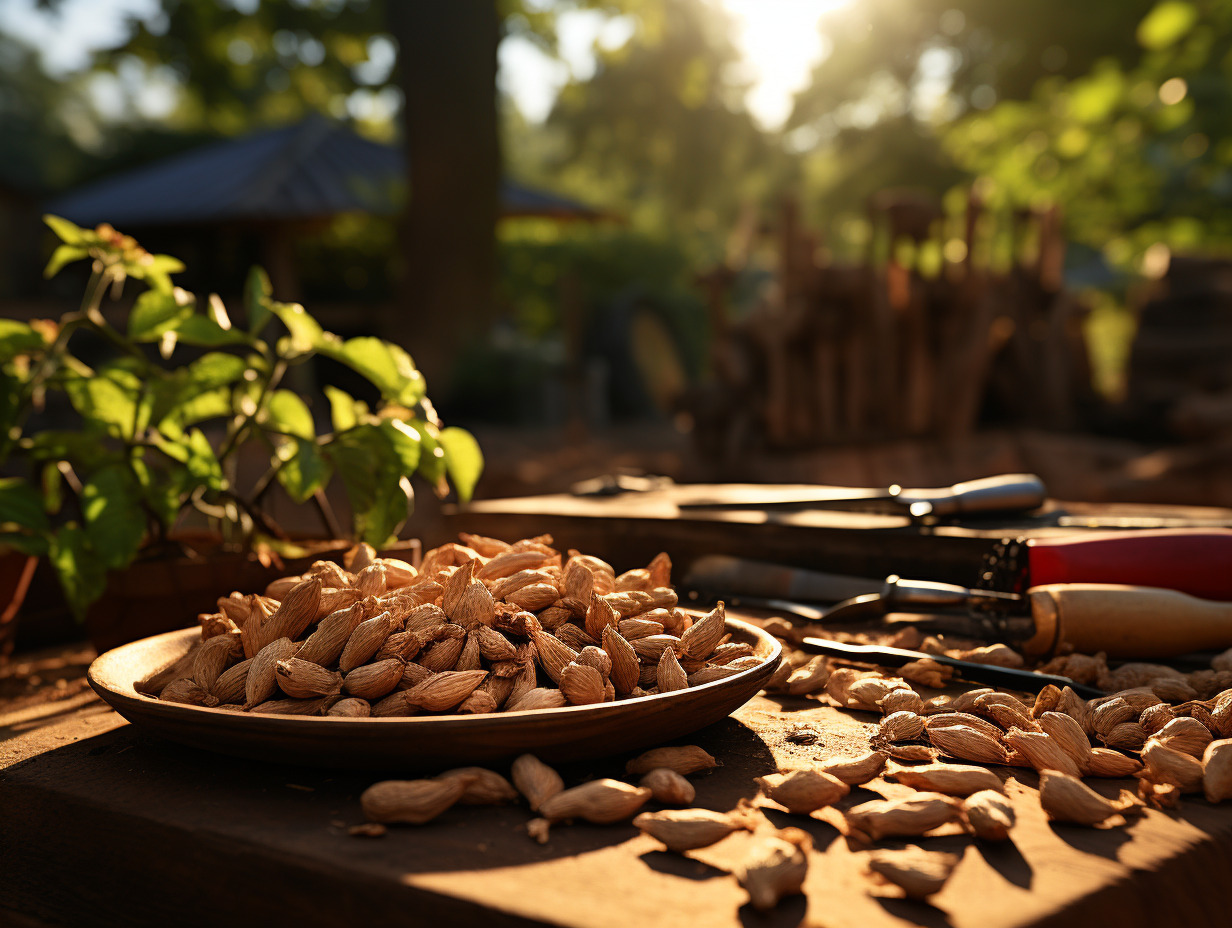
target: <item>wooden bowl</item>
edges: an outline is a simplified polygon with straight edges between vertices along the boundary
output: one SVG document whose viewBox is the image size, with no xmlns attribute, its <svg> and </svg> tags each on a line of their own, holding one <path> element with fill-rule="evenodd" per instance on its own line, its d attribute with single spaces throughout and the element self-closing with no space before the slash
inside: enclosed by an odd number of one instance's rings
<svg viewBox="0 0 1232 928">
<path fill-rule="evenodd" d="M 261 761 L 356 769 L 439 769 L 460 765 L 497 763 L 529 751 L 546 761 L 569 761 L 598 757 L 647 747 L 683 736 L 724 718 L 757 694 L 778 666 L 783 652 L 777 640 L 757 627 L 729 616 L 726 623 L 733 640 L 750 643 L 763 663 L 726 678 L 678 691 L 594 705 L 490 714 L 384 718 L 345 718 L 255 714 L 165 702 L 139 694 L 133 684 L 182 655 L 200 634 L 196 627 L 158 635 L 124 645 L 99 656 L 89 668 L 89 682 L 101 698 L 132 723 L 178 743 Z"/>
</svg>

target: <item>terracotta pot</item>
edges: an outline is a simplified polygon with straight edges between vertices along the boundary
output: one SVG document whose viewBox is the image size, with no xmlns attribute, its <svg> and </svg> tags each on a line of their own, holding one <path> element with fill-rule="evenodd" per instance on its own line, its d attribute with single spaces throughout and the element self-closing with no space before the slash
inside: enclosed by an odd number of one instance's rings
<svg viewBox="0 0 1232 928">
<path fill-rule="evenodd" d="M 0 555 L 0 658 L 8 655 L 12 650 L 15 638 L 16 626 L 15 618 L 24 601 L 32 578 L 38 563 L 39 558 L 16 551 L 7 551 Z"/>
<path fill-rule="evenodd" d="M 87 636 L 100 653 L 125 643 L 152 635 L 196 624 L 198 613 L 216 611 L 216 599 L 233 591 L 260 592 L 272 580 L 285 575 L 304 572 L 315 560 L 330 560 L 340 563 L 351 546 L 349 542 L 330 541 L 303 544 L 313 552 L 305 558 L 284 560 L 282 569 L 264 566 L 252 555 L 222 552 L 202 557 L 161 558 L 136 562 L 124 571 L 111 575 L 105 594 L 88 611 L 85 622 Z M 418 540 L 402 541 L 383 551 L 382 555 L 417 562 L 420 548 Z"/>
</svg>

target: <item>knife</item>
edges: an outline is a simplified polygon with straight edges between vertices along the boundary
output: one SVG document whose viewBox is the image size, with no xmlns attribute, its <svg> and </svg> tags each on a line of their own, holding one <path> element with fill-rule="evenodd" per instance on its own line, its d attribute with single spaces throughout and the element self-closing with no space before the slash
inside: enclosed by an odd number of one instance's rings
<svg viewBox="0 0 1232 928">
<path fill-rule="evenodd" d="M 899 667 L 920 659 L 927 659 L 952 668 L 964 680 L 1022 691 L 1038 693 L 1048 685 L 1072 688 L 1078 696 L 1089 699 L 1107 695 L 1104 691 L 1074 681 L 1069 678 L 1022 669 L 1003 667 L 966 661 L 945 656 L 884 646 L 852 644 L 806 636 L 798 645 L 801 650 L 847 659 L 854 662 Z"/>
<path fill-rule="evenodd" d="M 860 488 L 825 486 L 775 487 L 748 485 L 728 487 L 723 495 L 716 495 L 712 489 L 700 488 L 698 494 L 691 497 L 686 493 L 677 496 L 676 505 L 681 509 L 839 508 L 875 506 L 919 518 L 1009 512 L 1023 512 L 1039 508 L 1047 499 L 1045 487 L 1038 476 L 1031 474 L 1005 474 L 955 484 L 944 488 L 906 489 L 898 485 L 882 488 Z"/>
</svg>

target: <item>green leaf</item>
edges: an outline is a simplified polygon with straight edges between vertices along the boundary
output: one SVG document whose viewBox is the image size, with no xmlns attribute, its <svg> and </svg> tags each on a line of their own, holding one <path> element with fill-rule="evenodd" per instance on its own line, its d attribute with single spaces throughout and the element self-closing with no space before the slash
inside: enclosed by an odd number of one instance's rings
<svg viewBox="0 0 1232 928">
<path fill-rule="evenodd" d="M 264 269 L 259 266 L 253 266 L 248 274 L 244 292 L 244 305 L 248 322 L 248 331 L 257 336 L 273 316 L 269 305 L 272 295 L 272 287 L 268 276 Z"/>
<path fill-rule="evenodd" d="M 100 557 L 91 549 L 86 532 L 71 522 L 59 530 L 52 539 L 49 547 L 48 556 L 58 575 L 68 603 L 77 617 L 83 618 L 87 607 L 101 596 L 106 587 L 106 568 Z"/>
<path fill-rule="evenodd" d="M 446 473 L 445 451 L 439 440 L 439 433 L 435 426 L 428 423 L 423 423 L 419 426 L 422 436 L 422 444 L 420 461 L 417 470 L 434 488 L 442 496 L 446 491 L 444 485 Z"/>
<path fill-rule="evenodd" d="M 181 438 L 185 429 L 191 425 L 217 418 L 230 417 L 233 413 L 231 391 L 224 386 L 211 390 L 207 390 L 179 403 L 158 422 L 158 429 L 169 438 L 176 439 Z"/>
<path fill-rule="evenodd" d="M 211 445 L 200 429 L 193 429 L 178 441 L 156 437 L 155 439 L 160 449 L 169 457 L 185 466 L 193 481 L 193 486 L 202 486 L 211 491 L 221 490 L 225 484 L 220 463 Z"/>
<path fill-rule="evenodd" d="M 41 536 L 7 532 L 0 532 L 0 553 L 7 549 L 14 550 L 27 555 L 42 556 L 48 552 L 48 541 L 45 537 Z"/>
<path fill-rule="evenodd" d="M 139 549 L 146 530 L 146 519 L 141 503 L 140 488 L 131 474 L 122 465 L 114 465 L 98 470 L 83 486 L 81 496 L 82 513 L 86 523 L 86 532 L 93 550 L 97 552 L 104 565 L 110 568 L 119 568 L 129 565 Z"/>
<path fill-rule="evenodd" d="M 323 330 L 317 321 L 298 303 L 284 303 L 270 301 L 268 305 L 270 310 L 282 321 L 290 334 L 290 349 L 296 353 L 307 353 L 321 347 L 326 340 Z"/>
<path fill-rule="evenodd" d="M 30 437 L 29 454 L 33 461 L 40 462 L 66 460 L 85 471 L 89 471 L 101 466 L 103 461 L 116 455 L 108 450 L 105 443 L 107 429 L 96 423 L 87 423 L 81 431 L 47 430 Z"/>
<path fill-rule="evenodd" d="M 186 344 L 203 347 L 217 347 L 236 344 L 252 344 L 253 339 L 242 331 L 232 328 L 225 328 L 212 318 L 201 314 L 193 314 L 174 327 L 179 341 Z"/>
<path fill-rule="evenodd" d="M 422 374 L 417 370 L 409 354 L 395 344 L 370 336 L 363 336 L 350 339 L 340 344 L 324 344 L 318 349 L 324 354 L 346 364 L 364 376 L 377 387 L 388 401 L 405 406 L 413 406 L 423 398 L 426 388 Z"/>
<path fill-rule="evenodd" d="M 465 503 L 469 501 L 484 467 L 484 460 L 478 443 L 470 433 L 457 427 L 450 427 L 442 430 L 439 435 L 439 442 L 445 453 L 445 464 L 450 480 L 457 491 L 460 502 Z"/>
<path fill-rule="evenodd" d="M 243 358 L 221 352 L 209 352 L 186 367 L 188 381 L 193 389 L 206 390 L 230 385 L 243 378 L 249 366 Z"/>
<path fill-rule="evenodd" d="M 86 248 L 74 245 L 63 244 L 56 248 L 43 272 L 45 278 L 51 278 L 63 267 L 72 262 L 88 257 L 89 253 Z"/>
<path fill-rule="evenodd" d="M 315 439 L 316 433 L 312 414 L 302 399 L 290 390 L 277 390 L 268 398 L 262 418 L 262 424 L 275 431 L 310 440 Z"/>
<path fill-rule="evenodd" d="M 1140 44 L 1147 49 L 1156 50 L 1166 48 L 1174 44 L 1191 30 L 1198 20 L 1198 12 L 1193 4 L 1182 0 L 1166 0 L 1156 5 L 1139 24 L 1137 31 L 1137 37 Z"/>
<path fill-rule="evenodd" d="M 172 462 L 169 466 L 151 467 L 142 459 L 133 459 L 132 465 L 139 482 L 143 501 L 167 531 L 173 526 L 186 496 L 195 487 L 196 482 L 186 468 L 177 462 Z"/>
<path fill-rule="evenodd" d="M 62 505 L 63 494 L 62 489 L 62 473 L 57 462 L 52 461 L 45 464 L 42 469 L 42 491 L 45 511 L 52 515 L 58 514 Z"/>
<path fill-rule="evenodd" d="M 170 437 L 177 437 L 188 425 L 208 419 L 232 415 L 232 407 L 230 386 L 243 379 L 250 366 L 240 357 L 220 352 L 210 352 L 183 368 L 174 372 L 169 379 L 150 382 L 148 386 L 153 398 L 151 418 Z"/>
<path fill-rule="evenodd" d="M 109 374 L 99 371 L 92 377 L 73 378 L 64 385 L 73 407 L 85 418 L 105 427 L 108 433 L 114 437 L 124 438 L 132 436 L 134 421 L 139 419 L 136 414 L 137 389 L 135 381 L 124 377 L 125 371 L 115 370 Z"/>
<path fill-rule="evenodd" d="M 415 473 L 422 456 L 422 433 L 407 423 L 400 420 L 385 420 L 379 426 L 385 434 L 399 459 L 403 476 L 409 477 Z"/>
<path fill-rule="evenodd" d="M 209 441 L 200 429 L 193 429 L 188 435 L 186 446 L 190 453 L 184 462 L 192 476 L 201 484 L 213 490 L 222 489 L 225 485 L 221 465 Z"/>
<path fill-rule="evenodd" d="M 367 414 L 368 410 L 366 404 L 356 400 L 344 391 L 338 388 L 326 385 L 323 390 L 330 403 L 332 428 L 336 432 L 344 431 L 357 425 Z"/>
<path fill-rule="evenodd" d="M 295 438 L 287 441 L 278 448 L 278 456 L 284 462 L 278 472 L 278 481 L 297 504 L 303 504 L 327 483 L 333 471 L 314 441 L 303 438 Z"/>
<path fill-rule="evenodd" d="M 163 254 L 151 255 L 149 260 L 144 263 L 136 265 L 129 264 L 125 265 L 130 275 L 138 279 L 145 279 L 154 289 L 170 294 L 174 289 L 170 274 L 182 272 L 185 266 L 179 259 Z"/>
<path fill-rule="evenodd" d="M 161 290 L 152 289 L 144 291 L 136 300 L 128 320 L 128 336 L 138 342 L 150 342 L 158 340 L 166 332 L 175 330 L 194 313 L 195 301 L 192 295 L 182 290 L 167 292 Z"/>
<path fill-rule="evenodd" d="M 0 361 L 8 360 L 19 355 L 26 354 L 44 349 L 47 344 L 43 336 L 29 325 L 15 320 L 5 319 L 0 319 Z"/>
<path fill-rule="evenodd" d="M 40 491 L 19 477 L 0 478 L 0 524 L 7 530 L 12 530 L 14 526 L 37 533 L 43 533 L 51 530 Z"/>
<path fill-rule="evenodd" d="M 88 244 L 96 238 L 94 231 L 84 229 L 65 219 L 49 214 L 44 214 L 43 220 L 57 235 L 63 242 L 72 245 Z"/>
<path fill-rule="evenodd" d="M 342 479 L 349 498 L 356 537 L 377 547 L 387 544 L 407 518 L 411 484 L 402 473 L 402 463 L 389 438 L 378 425 L 360 425 L 337 436 L 322 450 Z"/>
</svg>

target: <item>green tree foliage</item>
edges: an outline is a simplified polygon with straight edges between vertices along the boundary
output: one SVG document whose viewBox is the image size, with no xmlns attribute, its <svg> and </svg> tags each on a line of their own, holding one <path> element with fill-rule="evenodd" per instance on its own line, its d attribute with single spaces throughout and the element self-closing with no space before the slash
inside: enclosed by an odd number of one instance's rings
<svg viewBox="0 0 1232 928">
<path fill-rule="evenodd" d="M 164 0 L 160 16 L 132 18 L 130 39 L 120 47 L 99 53 L 94 64 L 97 70 L 114 71 L 132 60 L 173 79 L 179 87 L 179 103 L 170 121 L 178 128 L 205 129 L 222 134 L 236 134 L 258 127 L 295 121 L 312 112 L 345 116 L 348 96 L 357 92 L 377 92 L 392 85 L 392 40 L 384 28 L 383 3 L 364 0 L 309 0 L 302 2 L 235 4 L 207 0 Z"/>
<path fill-rule="evenodd" d="M 824 23 L 828 53 L 814 70 L 809 86 L 798 95 L 785 131 L 788 149 L 801 154 L 807 203 L 817 218 L 861 216 L 870 195 L 888 187 L 913 187 L 939 194 L 955 184 L 970 183 L 970 172 L 942 142 L 942 127 L 966 111 L 984 111 L 999 101 L 1027 99 L 1040 77 L 1082 75 L 1099 59 L 1131 62 L 1138 51 L 1133 28 L 1152 0 L 1093 0 L 1078 7 L 1064 0 L 1009 4 L 1000 0 L 867 0 L 837 9 Z"/>
<path fill-rule="evenodd" d="M 947 135 L 947 146 L 961 167 L 992 178 L 1005 201 L 1018 204 L 1047 198 L 1070 206 L 1067 225 L 1075 239 L 1101 249 L 1109 262 L 1132 268 L 1154 242 L 1186 250 L 1232 245 L 1232 123 L 1232 2 L 1163 0 L 1144 17 L 1135 32 L 1141 53 L 1128 66 L 1110 58 L 1099 61 L 1081 78 L 1042 80 L 1029 101 L 1007 102 L 958 122 Z"/>
<path fill-rule="evenodd" d="M 548 120 L 548 130 L 558 135 L 560 145 L 553 168 L 562 185 L 579 195 L 592 197 L 630 217 L 638 225 L 725 234 L 743 200 L 764 195 L 786 163 L 772 136 L 761 131 L 742 105 L 745 86 L 733 77 L 737 55 L 730 38 L 730 21 L 717 6 L 697 0 L 645 0 L 625 6 L 634 23 L 634 36 L 618 50 L 596 49 L 596 71 L 588 79 L 573 79 L 563 89 Z"/>
</svg>

